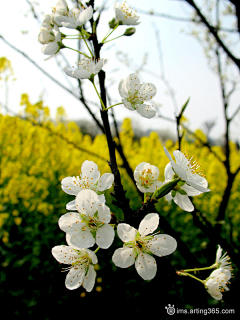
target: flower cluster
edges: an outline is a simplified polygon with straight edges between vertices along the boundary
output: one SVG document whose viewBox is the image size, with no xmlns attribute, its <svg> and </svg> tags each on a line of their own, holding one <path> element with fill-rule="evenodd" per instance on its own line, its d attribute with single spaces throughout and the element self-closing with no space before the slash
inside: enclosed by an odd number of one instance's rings
<svg viewBox="0 0 240 320">
<path fill-rule="evenodd" d="M 193 160 L 194 156 L 190 158 L 187 154 L 177 150 L 173 152 L 176 160 L 176 164 L 173 160 L 169 152 L 164 148 L 165 153 L 170 161 L 166 166 L 164 171 L 165 177 L 165 182 L 158 181 L 159 174 L 159 170 L 157 167 L 145 162 L 139 164 L 134 171 L 134 178 L 139 190 L 144 193 L 153 193 L 160 188 L 164 189 L 164 186 L 175 179 L 179 179 L 179 181 L 170 192 L 165 195 L 166 200 L 170 201 L 173 199 L 176 204 L 182 209 L 186 211 L 193 211 L 194 209 L 193 205 L 187 196 L 196 196 L 204 192 L 210 191 L 207 187 L 208 183 L 200 170 L 199 171 L 200 166 L 196 160 Z"/>
<path fill-rule="evenodd" d="M 144 194 L 143 207 L 139 211 L 144 214 L 137 230 L 127 223 L 131 219 L 120 221 L 112 218 L 111 210 L 106 204 L 104 192 L 112 187 L 114 183 L 114 175 L 110 173 L 105 173 L 101 176 L 97 165 L 92 161 L 84 161 L 78 176 L 64 178 L 61 183 L 62 190 L 75 198 L 66 204 L 67 213 L 61 216 L 58 222 L 60 229 L 66 233 L 66 241 L 68 245 L 55 246 L 52 250 L 52 254 L 58 262 L 69 265 L 64 270 L 68 271 L 65 284 L 68 289 L 75 289 L 82 286 L 89 292 L 94 288 L 96 273 L 93 266 L 98 262 L 97 253 L 99 249 L 109 249 L 114 242 L 115 234 L 115 228 L 119 238 L 123 241 L 123 247 L 116 249 L 111 259 L 117 267 L 126 268 L 135 265 L 136 271 L 143 280 L 151 280 L 155 277 L 157 270 L 157 261 L 155 257 L 163 257 L 171 254 L 177 249 L 177 241 L 169 235 L 156 233 L 159 223 L 159 215 L 155 213 L 148 213 L 144 206 L 153 205 L 163 196 L 168 201 L 173 200 L 181 209 L 190 212 L 195 209 L 188 196 L 197 196 L 205 192 L 209 192 L 208 183 L 201 169 L 201 165 L 195 157 L 179 150 L 173 151 L 175 161 L 165 147 L 164 151 L 170 162 L 166 166 L 164 171 L 165 181 L 159 181 L 160 172 L 157 167 L 146 162 L 139 163 L 134 172 L 136 187 Z M 102 99 L 94 82 L 94 78 L 106 64 L 109 59 L 100 59 L 100 49 L 106 43 L 122 36 L 131 36 L 136 32 L 136 28 L 128 28 L 121 36 L 108 40 L 109 36 L 121 25 L 134 26 L 139 24 L 139 17 L 126 2 L 116 2 L 114 6 L 115 16 L 109 23 L 110 29 L 102 41 L 98 43 L 93 16 L 94 8 L 78 4 L 77 8 L 70 9 L 65 0 L 59 0 L 53 9 L 51 15 L 46 15 L 41 26 L 38 40 L 42 45 L 42 52 L 50 57 L 58 53 L 61 49 L 66 48 L 73 50 L 84 56 L 77 64 L 77 68 L 64 68 L 65 73 L 69 76 L 76 79 L 89 79 L 93 85 L 102 107 L 102 112 L 121 104 L 131 111 L 135 111 L 144 118 L 150 119 L 156 116 L 156 110 L 145 102 L 152 100 L 157 95 L 157 89 L 153 83 L 142 83 L 136 73 L 131 73 L 124 79 L 120 80 L 118 90 L 121 97 L 121 102 L 108 107 L 104 103 L 106 97 Z M 226 254 L 222 255 L 222 250 L 219 246 L 215 263 L 212 267 L 200 269 L 215 269 L 204 282 L 187 272 L 199 270 L 193 269 L 178 271 L 179 275 L 188 275 L 202 282 L 211 296 L 218 300 L 222 299 L 222 292 L 229 290 L 227 284 L 231 277 L 231 265 Z M 83 41 L 88 53 L 81 52 L 76 49 L 68 47 L 62 42 L 67 39 L 77 39 Z M 71 36 L 61 33 L 60 28 L 74 29 L 77 33 Z M 92 30 L 91 34 L 85 25 L 91 19 Z M 119 175 L 112 169 L 114 174 Z M 95 56 L 92 50 L 95 49 Z"/>
</svg>

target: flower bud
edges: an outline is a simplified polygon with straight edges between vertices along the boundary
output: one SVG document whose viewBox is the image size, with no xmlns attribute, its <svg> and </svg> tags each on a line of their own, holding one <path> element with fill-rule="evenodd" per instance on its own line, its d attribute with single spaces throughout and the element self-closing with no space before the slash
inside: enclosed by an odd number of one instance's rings
<svg viewBox="0 0 240 320">
<path fill-rule="evenodd" d="M 110 21 L 109 22 L 109 28 L 114 29 L 118 23 L 118 21 L 114 18 Z"/>
<path fill-rule="evenodd" d="M 152 196 L 152 199 L 157 198 L 155 199 L 159 199 L 163 197 L 168 194 L 171 190 L 173 190 L 176 185 L 177 185 L 180 180 L 180 178 L 176 178 L 178 179 L 174 179 L 164 184 L 158 189 L 156 190 Z"/>
<path fill-rule="evenodd" d="M 136 31 L 136 28 L 132 27 L 131 28 L 127 28 L 124 33 L 123 35 L 125 36 L 129 36 L 133 35 Z"/>
</svg>

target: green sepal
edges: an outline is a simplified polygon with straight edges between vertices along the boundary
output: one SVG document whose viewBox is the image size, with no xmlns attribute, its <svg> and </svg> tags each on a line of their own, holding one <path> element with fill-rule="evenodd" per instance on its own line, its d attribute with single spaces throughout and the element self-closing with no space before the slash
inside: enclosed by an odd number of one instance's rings
<svg viewBox="0 0 240 320">
<path fill-rule="evenodd" d="M 174 190 L 172 190 L 171 194 L 173 198 L 175 197 L 177 192 Z"/>
<path fill-rule="evenodd" d="M 187 195 L 187 192 L 185 190 L 181 189 L 179 189 L 178 192 L 182 195 Z"/>
<path fill-rule="evenodd" d="M 96 236 L 96 231 L 94 230 L 92 230 L 90 231 L 94 238 L 95 240 Z"/>
</svg>

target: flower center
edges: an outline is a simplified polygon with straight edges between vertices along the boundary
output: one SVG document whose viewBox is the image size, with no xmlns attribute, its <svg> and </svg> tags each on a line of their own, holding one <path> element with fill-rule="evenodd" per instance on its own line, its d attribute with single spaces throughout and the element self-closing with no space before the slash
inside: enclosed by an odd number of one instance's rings
<svg viewBox="0 0 240 320">
<path fill-rule="evenodd" d="M 126 0 L 122 5 L 121 8 L 122 13 L 123 11 L 124 17 L 125 19 L 129 19 L 127 18 L 133 19 L 137 17 L 138 18 L 138 16 L 136 16 L 136 14 L 137 10 L 134 11 L 136 12 L 133 12 L 131 7 L 130 7 L 126 4 Z"/>
<path fill-rule="evenodd" d="M 141 171 L 139 178 L 140 182 L 143 187 L 148 187 L 152 185 L 154 181 L 154 177 L 151 169 L 149 168 L 147 169 L 145 169 Z"/>
<path fill-rule="evenodd" d="M 104 223 L 100 221 L 99 221 L 98 217 L 98 213 L 96 210 L 96 214 L 95 212 L 94 216 L 90 216 L 86 214 L 80 214 L 82 221 L 85 225 L 85 226 L 81 228 L 83 229 L 81 230 L 86 231 L 86 229 L 93 232 L 97 230 L 98 228 L 102 227 Z"/>
<path fill-rule="evenodd" d="M 188 161 L 188 169 L 193 175 L 197 174 L 205 178 L 206 176 L 204 175 L 202 170 L 200 169 L 202 165 L 199 163 L 197 158 L 195 158 L 195 155 L 191 156 L 188 154 L 187 150 L 185 150 L 184 155 L 185 157 Z"/>
<path fill-rule="evenodd" d="M 81 176 L 73 177 L 73 181 L 74 185 L 83 189 L 90 189 L 94 190 L 96 186 L 95 186 L 93 182 L 92 183 L 93 178 L 90 178 L 86 176 L 83 177 L 80 175 Z"/>
</svg>

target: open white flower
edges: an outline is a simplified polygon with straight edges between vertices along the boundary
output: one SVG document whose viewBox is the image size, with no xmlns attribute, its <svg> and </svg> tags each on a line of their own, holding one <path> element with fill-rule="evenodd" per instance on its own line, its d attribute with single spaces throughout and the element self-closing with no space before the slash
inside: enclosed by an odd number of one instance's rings
<svg viewBox="0 0 240 320">
<path fill-rule="evenodd" d="M 59 227 L 65 232 L 71 236 L 70 240 L 72 244 L 82 248 L 88 248 L 92 246 L 96 243 L 100 248 L 106 249 L 112 244 L 114 237 L 114 231 L 112 227 L 108 224 L 111 219 L 111 214 L 110 210 L 104 203 L 100 202 L 98 196 L 95 192 L 91 190 L 85 189 L 78 193 L 76 200 L 76 205 L 78 212 L 69 212 L 59 218 Z"/>
<path fill-rule="evenodd" d="M 44 18 L 43 22 L 40 28 L 40 32 L 38 36 L 38 41 L 42 44 L 46 44 L 55 40 L 55 36 L 53 32 L 53 28 L 54 26 L 51 22 L 51 17 L 50 15 L 46 15 Z"/>
<path fill-rule="evenodd" d="M 95 283 L 96 273 L 93 265 L 98 262 L 96 254 L 92 251 L 88 249 L 85 249 L 74 246 L 70 241 L 67 235 L 67 242 L 69 246 L 62 245 L 56 246 L 52 249 L 52 253 L 55 259 L 59 262 L 65 264 L 71 265 L 64 270 L 69 271 L 66 278 L 65 283 L 66 287 L 71 290 L 77 289 L 82 285 L 88 292 L 92 291 L 93 287 Z"/>
<path fill-rule="evenodd" d="M 154 254 L 161 257 L 171 254 L 176 250 L 177 244 L 176 240 L 170 236 L 165 234 L 149 234 L 157 229 L 159 222 L 159 216 L 155 213 L 150 213 L 144 217 L 139 226 L 138 230 L 125 223 L 119 224 L 117 228 L 118 237 L 124 242 L 123 248 L 120 248 L 115 251 L 112 259 L 115 265 L 122 268 L 127 268 L 134 264 L 139 275 L 145 280 L 150 280 L 155 277 L 157 269 L 155 258 L 152 255 Z"/>
<path fill-rule="evenodd" d="M 125 0 L 124 2 L 118 3 L 120 2 L 115 2 L 114 8 L 117 21 L 120 25 L 137 25 L 141 22 L 137 22 L 140 17 L 136 15 L 137 10 L 133 11 L 132 9 L 126 2 Z"/>
<path fill-rule="evenodd" d="M 68 194 L 72 195 L 77 196 L 80 191 L 86 189 L 90 189 L 96 192 L 96 193 L 100 193 L 108 189 L 110 189 L 114 181 L 114 175 L 110 173 L 105 173 L 100 178 L 100 172 L 96 163 L 87 160 L 82 163 L 81 169 L 81 173 L 79 173 L 79 176 L 69 177 L 64 178 L 61 183 L 62 190 Z M 75 203 L 75 199 L 67 204 L 67 210 L 77 210 Z M 104 195 L 99 195 L 99 202 L 105 202 L 105 198 Z"/>
<path fill-rule="evenodd" d="M 107 62 L 109 60 L 105 59 L 95 60 L 87 58 L 85 58 L 81 60 L 80 61 L 77 65 L 77 69 L 71 68 L 73 69 L 65 68 L 64 70 L 67 75 L 74 78 L 80 79 L 89 79 L 92 75 L 96 75 L 104 66 Z"/>
<path fill-rule="evenodd" d="M 141 192 L 146 193 L 148 192 L 153 193 L 162 185 L 162 181 L 158 181 L 159 174 L 159 170 L 156 166 L 149 164 L 151 163 L 141 162 L 136 168 L 134 172 L 134 178 L 136 182 L 136 184 L 138 188 Z"/>
<path fill-rule="evenodd" d="M 132 111 L 136 110 L 140 115 L 146 118 L 151 118 L 156 115 L 156 111 L 151 106 L 144 104 L 144 101 L 148 101 L 153 98 L 156 94 L 157 91 L 156 86 L 150 83 L 146 83 L 140 84 L 140 80 L 136 74 L 132 73 L 125 80 L 121 80 L 118 87 L 120 96 L 124 99 L 121 100 L 125 107 Z"/>
<path fill-rule="evenodd" d="M 54 35 L 54 41 L 52 41 L 43 45 L 41 51 L 45 54 L 50 56 L 49 58 L 53 56 L 57 53 L 59 52 L 59 51 L 63 46 L 62 42 L 61 33 L 57 25 L 54 25 L 52 32 Z"/>
<path fill-rule="evenodd" d="M 180 177 L 182 181 L 186 182 L 186 185 L 181 187 L 189 196 L 193 196 L 198 195 L 203 192 L 208 192 L 211 190 L 207 188 L 208 183 L 205 177 L 200 169 L 201 165 L 194 159 L 194 155 L 190 158 L 186 151 L 184 154 L 178 150 L 172 152 L 175 157 L 177 163 L 175 163 L 167 149 L 164 147 L 165 153 L 170 161 L 170 164 L 166 165 L 169 166 L 165 170 L 170 177 L 170 165 L 173 172 L 173 177 Z M 196 190 L 201 192 L 198 193 L 197 194 Z"/>
<path fill-rule="evenodd" d="M 230 270 L 228 271 L 232 270 L 232 266 L 230 261 L 227 261 L 231 258 L 226 254 L 228 253 L 224 253 L 222 256 L 222 249 L 220 245 L 218 245 L 218 249 L 216 255 L 216 260 L 215 264 L 216 264 L 218 268 L 221 268 L 225 270 Z"/>
<path fill-rule="evenodd" d="M 230 290 L 229 289 L 227 286 L 228 282 L 231 278 L 231 273 L 230 271 L 226 269 L 218 268 L 211 273 L 208 279 L 206 279 L 205 286 L 208 292 L 213 298 L 217 300 L 221 300 L 222 298 L 222 292 Z"/>
<path fill-rule="evenodd" d="M 85 9 L 80 8 L 73 8 L 75 9 L 68 10 L 63 14 L 59 14 L 59 10 L 56 12 L 58 13 L 54 15 L 54 20 L 59 26 L 68 27 L 66 28 L 76 29 L 82 26 L 93 17 L 93 10 L 91 6 L 89 6 L 89 7 Z"/>
</svg>

